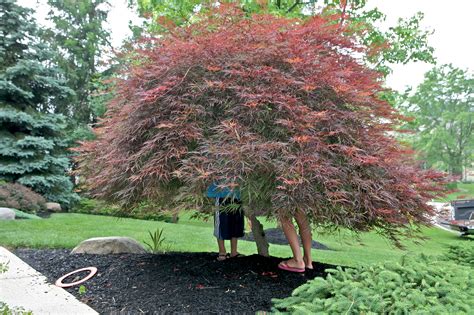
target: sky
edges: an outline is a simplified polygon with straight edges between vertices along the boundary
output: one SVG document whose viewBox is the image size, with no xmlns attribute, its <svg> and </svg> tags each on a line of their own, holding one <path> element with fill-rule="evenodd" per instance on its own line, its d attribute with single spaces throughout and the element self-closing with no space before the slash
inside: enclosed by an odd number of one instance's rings
<svg viewBox="0 0 474 315">
<path fill-rule="evenodd" d="M 435 30 L 429 40 L 429 44 L 434 47 L 438 64 L 444 64 L 451 63 L 458 68 L 474 70 L 474 19 L 471 14 L 474 10 L 474 0 L 453 0 L 449 1 L 435 0 L 368 0 L 368 8 L 378 7 L 387 17 L 380 27 L 387 28 L 395 24 L 399 17 L 407 18 L 412 16 L 419 11 L 424 13 L 425 17 L 422 23 L 423 28 Z M 110 0 L 111 6 L 107 25 L 111 33 L 112 38 L 111 42 L 116 47 L 120 46 L 122 40 L 131 34 L 128 24 L 130 20 L 134 24 L 141 24 L 138 16 L 126 4 L 127 0 Z M 423 81 L 424 73 L 433 66 L 422 63 L 411 63 L 406 65 L 393 65 L 393 72 L 387 79 L 387 86 L 402 92 L 407 86 L 415 87 Z M 20 5 L 31 7 L 36 10 L 36 16 L 38 23 L 48 26 L 46 19 L 48 8 L 45 4 L 46 0 L 17 0 Z"/>
<path fill-rule="evenodd" d="M 474 0 L 453 0 L 449 1 L 433 0 L 368 0 L 368 5 L 377 7 L 387 15 L 386 25 L 394 25 L 399 17 L 409 17 L 419 11 L 423 12 L 425 16 L 422 24 L 424 28 L 434 29 L 434 34 L 430 37 L 429 42 L 435 50 L 435 54 L 438 64 L 444 64 L 451 63 L 455 66 L 464 69 L 474 70 L 474 19 L 472 15 L 474 11 Z M 416 86 L 423 81 L 423 74 L 433 66 L 421 63 L 415 63 L 406 65 L 398 65 L 394 66 L 394 71 L 387 81 L 388 86 L 398 90 L 403 90 L 405 86 Z"/>
</svg>

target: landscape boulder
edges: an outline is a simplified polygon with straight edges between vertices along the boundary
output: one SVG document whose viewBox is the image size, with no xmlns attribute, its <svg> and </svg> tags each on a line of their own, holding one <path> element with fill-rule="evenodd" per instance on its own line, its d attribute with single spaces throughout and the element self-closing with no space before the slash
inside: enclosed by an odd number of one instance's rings
<svg viewBox="0 0 474 315">
<path fill-rule="evenodd" d="M 142 254 L 147 253 L 146 249 L 137 241 L 131 238 L 127 237 L 121 237 L 115 236 L 113 237 L 100 237 L 88 239 L 83 241 L 71 251 L 71 254 L 112 254 L 125 253 Z"/>
<path fill-rule="evenodd" d="M 47 202 L 46 204 L 45 202 L 46 209 L 50 212 L 61 212 L 62 210 L 61 205 L 59 203 L 51 202 Z"/>
<path fill-rule="evenodd" d="M 15 218 L 15 214 L 14 210 L 13 210 L 9 208 L 0 207 L 0 220 L 14 220 Z"/>
</svg>

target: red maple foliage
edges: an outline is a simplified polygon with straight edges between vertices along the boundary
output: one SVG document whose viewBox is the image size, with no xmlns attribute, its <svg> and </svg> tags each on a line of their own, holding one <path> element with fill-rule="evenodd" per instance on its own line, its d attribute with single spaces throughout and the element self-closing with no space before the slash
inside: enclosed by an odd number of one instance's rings
<svg viewBox="0 0 474 315">
<path fill-rule="evenodd" d="M 442 174 L 420 170 L 413 161 L 412 152 L 401 146 L 392 136 L 392 128 L 401 118 L 390 105 L 378 97 L 383 90 L 380 76 L 362 64 L 358 56 L 370 52 L 349 36 L 344 35 L 338 17 L 316 16 L 304 21 L 266 15 L 247 16 L 239 8 L 223 6 L 199 22 L 185 28 L 171 30 L 169 35 L 148 41 L 148 48 L 135 51 L 135 56 L 118 84 L 115 98 L 110 104 L 107 116 L 96 130 L 99 139 L 82 144 L 80 161 L 90 189 L 97 196 L 128 207 L 144 199 L 160 200 L 170 205 L 193 204 L 193 208 L 204 209 L 210 204 L 203 195 L 207 186 L 214 182 L 231 187 L 239 186 L 246 209 L 276 217 L 301 209 L 307 214 L 313 224 L 348 228 L 354 231 L 375 229 L 394 240 L 415 223 L 428 223 L 432 209 L 425 203 L 441 190 Z"/>
</svg>

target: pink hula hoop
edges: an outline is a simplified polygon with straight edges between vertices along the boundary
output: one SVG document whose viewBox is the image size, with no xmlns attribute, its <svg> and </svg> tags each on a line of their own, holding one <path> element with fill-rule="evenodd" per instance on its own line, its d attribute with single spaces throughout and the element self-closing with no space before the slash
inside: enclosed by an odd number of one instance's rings
<svg viewBox="0 0 474 315">
<path fill-rule="evenodd" d="M 63 276 L 56 280 L 55 284 L 56 286 L 65 288 L 74 286 L 78 284 L 80 284 L 88 280 L 94 276 L 97 272 L 97 268 L 95 267 L 87 267 L 79 269 L 78 269 L 67 274 Z M 90 271 L 90 272 L 87 276 L 80 280 L 70 283 L 63 283 L 62 281 L 69 276 L 77 273 L 82 271 Z"/>
</svg>

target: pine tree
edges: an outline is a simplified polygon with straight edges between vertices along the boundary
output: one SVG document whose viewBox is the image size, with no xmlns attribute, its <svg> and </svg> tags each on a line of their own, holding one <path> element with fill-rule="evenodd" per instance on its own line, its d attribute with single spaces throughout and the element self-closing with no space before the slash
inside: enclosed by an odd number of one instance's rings
<svg viewBox="0 0 474 315">
<path fill-rule="evenodd" d="M 31 16 L 31 10 L 18 6 L 14 0 L 5 0 L 0 3 L 0 161 L 0 179 L 12 182 L 17 182 L 31 188 L 51 201 L 59 202 L 66 207 L 76 198 L 72 190 L 72 184 L 66 173 L 69 166 L 69 161 L 66 150 L 67 143 L 64 139 L 63 132 L 65 125 L 64 116 L 51 113 L 56 102 L 69 97 L 74 92 L 63 84 L 60 71 L 50 65 L 54 52 L 48 49 L 38 36 L 39 32 L 34 21 Z"/>
</svg>

